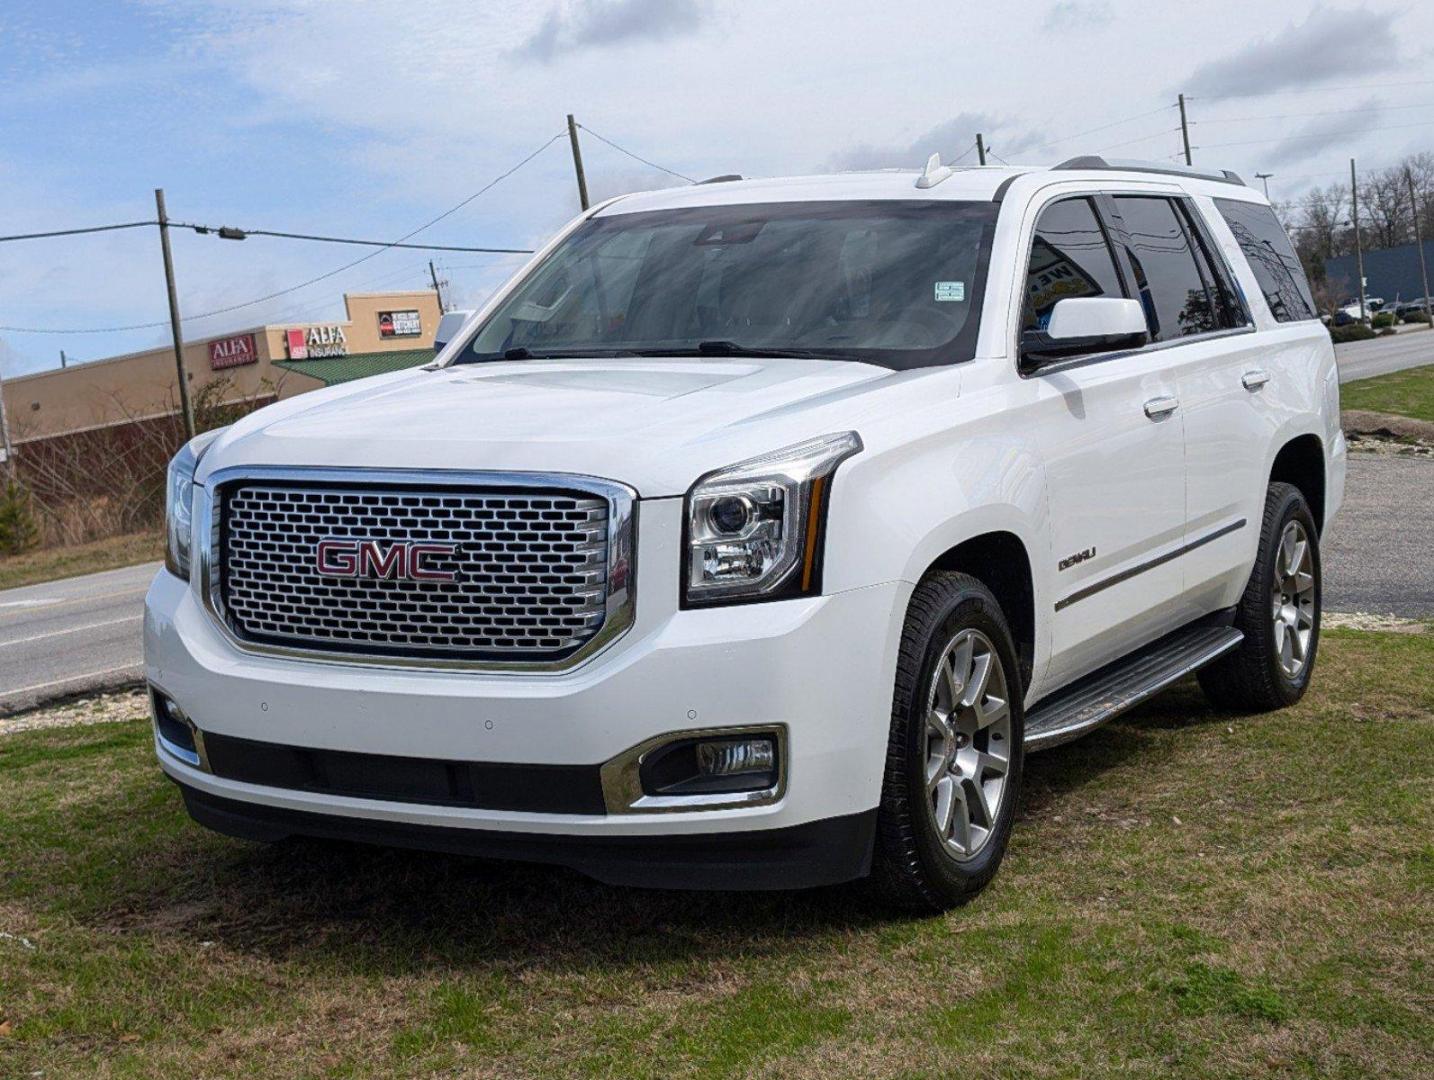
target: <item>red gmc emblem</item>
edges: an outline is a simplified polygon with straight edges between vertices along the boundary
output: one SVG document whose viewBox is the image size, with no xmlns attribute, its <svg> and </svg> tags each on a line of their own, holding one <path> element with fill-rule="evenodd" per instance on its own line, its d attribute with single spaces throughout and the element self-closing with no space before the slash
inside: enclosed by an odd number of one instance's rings
<svg viewBox="0 0 1434 1080">
<path fill-rule="evenodd" d="M 349 539 L 327 539 L 319 542 L 316 548 L 316 567 L 319 574 L 330 577 L 366 577 L 420 581 L 451 582 L 457 580 L 454 572 L 434 569 L 428 564 L 430 560 L 451 557 L 458 551 L 455 545 L 438 543 L 406 542 L 385 543 L 380 541 Z"/>
</svg>

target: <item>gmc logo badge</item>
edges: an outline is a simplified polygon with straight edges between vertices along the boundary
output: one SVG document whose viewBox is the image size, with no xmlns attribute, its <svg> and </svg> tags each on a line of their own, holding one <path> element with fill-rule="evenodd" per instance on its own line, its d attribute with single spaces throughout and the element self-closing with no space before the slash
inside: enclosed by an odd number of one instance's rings
<svg viewBox="0 0 1434 1080">
<path fill-rule="evenodd" d="M 436 543 L 385 543 L 380 541 L 349 539 L 326 539 L 318 543 L 315 554 L 317 573 L 329 577 L 365 577 L 419 581 L 452 582 L 457 579 L 454 572 L 431 568 L 430 560 L 452 557 L 457 551 L 456 545 Z"/>
</svg>

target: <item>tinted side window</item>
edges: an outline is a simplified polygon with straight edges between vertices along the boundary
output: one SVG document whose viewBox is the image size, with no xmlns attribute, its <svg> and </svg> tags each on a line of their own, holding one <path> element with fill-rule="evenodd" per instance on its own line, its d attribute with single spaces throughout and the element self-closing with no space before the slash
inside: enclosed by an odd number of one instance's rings
<svg viewBox="0 0 1434 1080">
<path fill-rule="evenodd" d="M 1276 320 L 1282 323 L 1315 318 L 1316 312 L 1307 279 L 1284 229 L 1269 206 L 1231 200 L 1216 199 L 1215 203 L 1245 255 Z"/>
<path fill-rule="evenodd" d="M 1251 321 L 1241 293 L 1199 212 L 1190 200 L 1181 200 L 1178 205 L 1208 291 L 1217 304 L 1218 320 L 1222 329 L 1249 326 Z"/>
<path fill-rule="evenodd" d="M 1176 207 L 1168 198 L 1140 196 L 1116 196 L 1114 200 L 1125 225 L 1130 259 L 1138 295 L 1146 311 L 1153 341 L 1166 341 L 1222 329 L 1227 321 L 1220 298 L 1208 289 Z"/>
<path fill-rule="evenodd" d="M 1043 330 L 1047 327 L 1052 309 L 1059 299 L 1077 297 L 1125 297 L 1110 246 L 1090 201 L 1084 198 L 1073 198 L 1054 203 L 1040 213 L 1033 238 L 1022 328 Z"/>
</svg>

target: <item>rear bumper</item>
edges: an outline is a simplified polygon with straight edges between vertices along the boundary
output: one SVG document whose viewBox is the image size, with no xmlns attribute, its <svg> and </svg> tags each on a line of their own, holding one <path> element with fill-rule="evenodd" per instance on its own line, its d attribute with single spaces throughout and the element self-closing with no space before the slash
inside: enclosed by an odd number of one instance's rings
<svg viewBox="0 0 1434 1080">
<path fill-rule="evenodd" d="M 869 873 L 877 810 L 775 829 L 664 836 L 563 836 L 428 825 L 300 811 L 252 802 L 243 802 L 210 794 L 176 780 L 189 813 L 198 824 L 227 835 L 266 843 L 297 835 L 498 859 L 564 865 L 607 884 L 652 888 L 738 891 L 792 889 L 840 884 Z"/>
</svg>

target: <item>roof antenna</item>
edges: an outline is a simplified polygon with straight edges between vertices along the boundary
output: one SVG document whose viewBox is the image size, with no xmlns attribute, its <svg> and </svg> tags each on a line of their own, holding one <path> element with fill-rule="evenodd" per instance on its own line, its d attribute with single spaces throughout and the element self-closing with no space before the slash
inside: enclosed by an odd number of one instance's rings
<svg viewBox="0 0 1434 1080">
<path fill-rule="evenodd" d="M 935 186 L 952 175 L 954 171 L 950 166 L 942 166 L 940 152 L 935 152 L 930 155 L 922 174 L 916 182 L 915 186 L 919 189 L 927 189 Z"/>
</svg>

